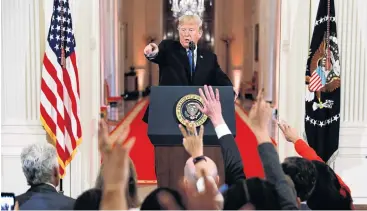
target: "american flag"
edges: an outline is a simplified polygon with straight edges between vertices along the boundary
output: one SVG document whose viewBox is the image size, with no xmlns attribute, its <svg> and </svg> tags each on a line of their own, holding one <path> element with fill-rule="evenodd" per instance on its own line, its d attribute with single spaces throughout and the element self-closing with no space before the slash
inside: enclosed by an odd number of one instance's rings
<svg viewBox="0 0 367 211">
<path fill-rule="evenodd" d="M 76 60 L 75 43 L 75 39 L 73 31 L 71 13 L 68 0 L 54 0 L 52 17 L 47 39 L 43 62 L 41 88 L 40 111 L 42 124 L 57 148 L 60 175 L 62 179 L 65 174 L 65 168 L 70 163 L 76 152 L 76 150 L 82 139 L 82 133 L 80 119 L 80 96 L 78 70 Z"/>
<path fill-rule="evenodd" d="M 317 72 L 316 70 L 312 73 L 309 85 L 309 90 L 313 92 L 318 91 L 322 88 L 323 88 L 322 80 L 320 76 Z"/>
</svg>

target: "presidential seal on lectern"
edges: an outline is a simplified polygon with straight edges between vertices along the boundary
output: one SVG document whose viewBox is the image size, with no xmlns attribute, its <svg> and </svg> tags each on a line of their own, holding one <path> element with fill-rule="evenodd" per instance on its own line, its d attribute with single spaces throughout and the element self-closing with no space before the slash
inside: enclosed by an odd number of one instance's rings
<svg viewBox="0 0 367 211">
<path fill-rule="evenodd" d="M 206 121 L 208 117 L 199 110 L 198 105 L 203 106 L 203 102 L 202 98 L 198 95 L 194 94 L 189 94 L 184 96 L 177 102 L 176 107 L 176 116 L 178 120 L 182 125 L 187 126 L 187 121 L 191 123 L 196 125 L 196 127 L 203 125 Z"/>
</svg>

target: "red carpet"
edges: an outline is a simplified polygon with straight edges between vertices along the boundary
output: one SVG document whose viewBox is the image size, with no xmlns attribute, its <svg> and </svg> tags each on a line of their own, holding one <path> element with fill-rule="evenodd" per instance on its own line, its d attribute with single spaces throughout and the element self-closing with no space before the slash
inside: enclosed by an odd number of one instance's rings
<svg viewBox="0 0 367 211">
<path fill-rule="evenodd" d="M 147 133 L 147 125 L 142 120 L 144 113 L 149 101 L 147 99 L 143 99 L 128 113 L 122 121 L 111 134 L 112 138 L 116 138 L 117 132 L 120 128 L 121 125 L 130 125 L 130 137 L 136 136 L 136 142 L 130 153 L 130 156 L 134 163 L 136 168 L 139 183 L 152 184 L 156 183 L 156 180 L 154 164 L 154 148 L 150 142 Z M 261 162 L 257 150 L 257 142 L 254 135 L 246 123 L 247 121 L 247 116 L 244 110 L 240 106 L 236 105 L 236 127 L 237 131 L 236 142 L 242 157 L 245 173 L 247 178 L 254 177 L 259 177 L 264 178 L 264 174 Z"/>
</svg>

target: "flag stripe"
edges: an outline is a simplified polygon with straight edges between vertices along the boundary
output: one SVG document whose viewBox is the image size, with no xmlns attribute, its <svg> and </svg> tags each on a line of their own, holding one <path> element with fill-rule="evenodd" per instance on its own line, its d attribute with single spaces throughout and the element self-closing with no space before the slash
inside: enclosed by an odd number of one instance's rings
<svg viewBox="0 0 367 211">
<path fill-rule="evenodd" d="M 73 92 L 72 87 L 72 83 L 69 76 L 73 74 L 68 74 L 66 69 L 63 70 L 64 74 L 64 78 L 65 86 L 70 97 L 72 104 L 71 102 L 71 106 L 72 112 L 74 116 L 73 121 L 77 122 L 74 124 L 77 125 L 76 132 L 76 134 L 79 134 L 81 130 L 80 123 L 80 121 L 78 117 L 77 108 L 78 106 L 77 101 L 74 95 L 75 92 Z M 74 138 L 75 140 L 75 137 Z"/>
<path fill-rule="evenodd" d="M 80 97 L 79 82 L 79 78 L 77 68 L 76 61 L 76 57 L 75 53 L 74 53 L 70 55 L 71 63 L 72 61 L 72 66 L 75 71 L 74 70 L 75 75 L 75 79 L 77 86 L 77 91 L 78 97 Z"/>
</svg>

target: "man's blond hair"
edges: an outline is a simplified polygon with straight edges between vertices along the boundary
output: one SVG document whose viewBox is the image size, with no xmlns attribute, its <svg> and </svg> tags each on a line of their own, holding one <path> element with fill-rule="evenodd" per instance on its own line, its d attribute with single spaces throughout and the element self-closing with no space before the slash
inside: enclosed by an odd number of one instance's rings
<svg viewBox="0 0 367 211">
<path fill-rule="evenodd" d="M 199 31 L 202 31 L 202 23 L 203 23 L 201 18 L 198 15 L 194 14 L 192 15 L 184 15 L 180 17 L 179 16 L 178 23 L 178 28 L 180 28 L 180 26 L 188 22 L 195 22 L 197 23 L 199 27 Z"/>
</svg>

